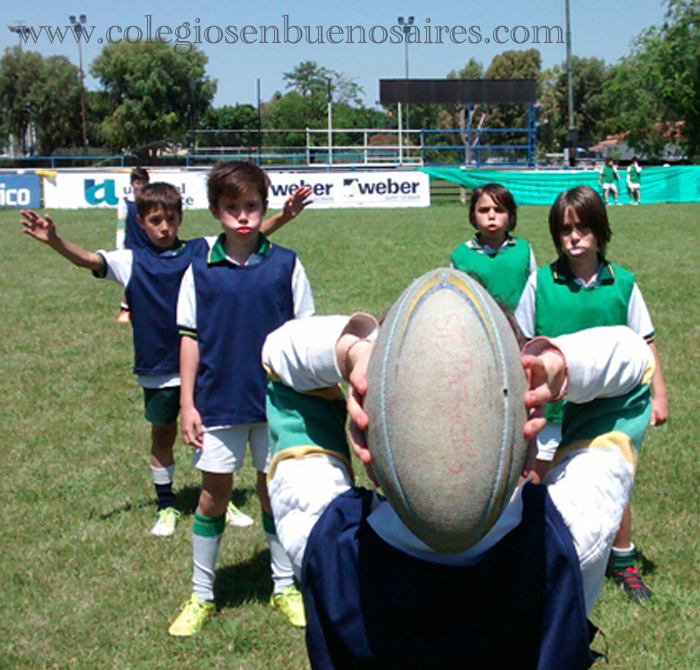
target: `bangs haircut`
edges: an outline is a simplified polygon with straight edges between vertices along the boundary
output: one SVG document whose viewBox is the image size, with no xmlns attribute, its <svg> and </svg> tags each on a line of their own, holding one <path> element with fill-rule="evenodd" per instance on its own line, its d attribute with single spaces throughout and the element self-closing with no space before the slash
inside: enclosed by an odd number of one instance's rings
<svg viewBox="0 0 700 670">
<path fill-rule="evenodd" d="M 254 163 L 243 161 L 230 161 L 216 163 L 208 175 L 207 184 L 208 198 L 210 207 L 217 209 L 220 198 L 226 196 L 235 199 L 248 190 L 253 190 L 258 193 L 264 206 L 267 204 L 270 180 L 264 170 Z"/>
<path fill-rule="evenodd" d="M 145 185 L 136 198 L 136 206 L 139 216 L 143 219 L 154 209 L 162 207 L 165 212 L 175 212 L 182 218 L 182 199 L 179 189 L 171 184 L 162 182 L 156 182 Z"/>
<path fill-rule="evenodd" d="M 488 195 L 493 200 L 495 204 L 507 211 L 508 215 L 508 232 L 514 230 L 517 224 L 517 205 L 510 191 L 500 184 L 496 183 L 489 183 L 474 190 L 471 197 L 469 213 L 469 220 L 472 226 L 476 228 L 476 221 L 475 212 L 478 202 L 482 195 Z"/>
<path fill-rule="evenodd" d="M 605 204 L 599 194 L 588 186 L 580 186 L 560 193 L 549 211 L 549 226 L 551 236 L 557 251 L 561 256 L 562 250 L 560 237 L 566 222 L 567 213 L 572 213 L 577 222 L 591 229 L 596 239 L 599 252 L 604 256 L 606 247 L 610 241 L 612 234 Z"/>
<path fill-rule="evenodd" d="M 147 183 L 151 180 L 146 169 L 141 167 L 136 167 L 131 171 L 130 176 L 130 183 L 133 183 L 135 181 L 143 181 Z"/>
</svg>

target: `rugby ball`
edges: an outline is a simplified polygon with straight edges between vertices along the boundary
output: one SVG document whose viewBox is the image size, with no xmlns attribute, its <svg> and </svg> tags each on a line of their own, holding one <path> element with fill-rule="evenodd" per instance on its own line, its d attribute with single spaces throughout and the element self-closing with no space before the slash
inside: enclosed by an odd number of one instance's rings
<svg viewBox="0 0 700 670">
<path fill-rule="evenodd" d="M 364 404 L 369 420 L 366 437 L 374 472 L 385 496 L 411 532 L 436 551 L 451 553 L 464 551 L 476 544 L 492 527 L 508 503 L 519 478 L 528 448 L 522 431 L 527 417 L 523 399 L 527 387 L 517 340 L 503 311 L 479 283 L 456 269 L 438 269 L 421 276 L 408 287 L 387 314 L 374 347 L 367 373 L 368 389 Z"/>
</svg>

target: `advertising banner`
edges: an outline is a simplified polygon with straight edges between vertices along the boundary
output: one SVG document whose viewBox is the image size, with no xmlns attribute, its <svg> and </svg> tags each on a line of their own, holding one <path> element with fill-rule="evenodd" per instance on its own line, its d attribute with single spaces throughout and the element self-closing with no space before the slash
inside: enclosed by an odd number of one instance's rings
<svg viewBox="0 0 700 670">
<path fill-rule="evenodd" d="M 72 209 L 102 207 L 115 208 L 121 198 L 131 194 L 129 171 L 118 172 L 108 171 L 43 171 L 44 206 L 49 209 Z M 181 191 L 184 209 L 202 209 L 208 207 L 206 192 L 206 172 L 201 172 L 148 170 L 151 182 L 166 182 L 174 185 Z"/>
<path fill-rule="evenodd" d="M 391 171 L 373 172 L 349 171 L 336 173 L 316 172 L 302 172 L 296 173 L 270 172 L 269 207 L 276 210 L 282 208 L 286 200 L 301 186 L 312 187 L 313 208 L 390 207 L 426 207 L 430 205 L 429 175 L 415 171 Z M 44 206 L 51 209 L 71 208 L 116 207 L 119 199 L 130 194 L 129 172 L 96 171 L 43 172 Z M 165 170 L 149 170 L 150 182 L 161 181 L 171 183 L 180 189 L 185 209 L 208 209 L 206 190 L 207 171 Z"/>
<path fill-rule="evenodd" d="M 40 178 L 34 174 L 20 174 L 0 173 L 0 207 L 33 208 L 35 209 L 40 207 Z"/>
</svg>

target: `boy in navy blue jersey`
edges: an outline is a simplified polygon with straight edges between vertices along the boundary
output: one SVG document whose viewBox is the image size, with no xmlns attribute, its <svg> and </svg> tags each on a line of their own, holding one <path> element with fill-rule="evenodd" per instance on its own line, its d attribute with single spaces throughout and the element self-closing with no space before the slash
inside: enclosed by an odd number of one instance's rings
<svg viewBox="0 0 700 670">
<path fill-rule="evenodd" d="M 291 564 L 276 536 L 266 486 L 269 451 L 265 406 L 266 377 L 261 362 L 261 349 L 266 335 L 290 319 L 314 314 L 313 296 L 301 263 L 292 251 L 270 244 L 261 231 L 262 218 L 266 212 L 269 181 L 264 171 L 252 163 L 228 162 L 215 165 L 208 177 L 208 195 L 211 213 L 220 222 L 224 232 L 216 238 L 208 238 L 208 254 L 197 256 L 183 278 L 178 305 L 177 318 L 181 334 L 181 420 L 184 441 L 196 448 L 193 461 L 202 472 L 202 488 L 193 526 L 193 592 L 169 630 L 174 637 L 195 635 L 214 613 L 214 576 L 234 472 L 241 468 L 248 442 L 257 474 L 257 490 L 263 512 L 263 523 L 270 550 L 273 581 L 272 605 L 281 610 L 295 626 L 305 625 L 300 595 L 295 586 Z"/>
<path fill-rule="evenodd" d="M 149 239 L 145 232 L 138 223 L 137 218 L 138 214 L 136 203 L 136 199 L 141 190 L 151 181 L 145 168 L 137 167 L 130 172 L 130 183 L 132 190 L 131 196 L 125 196 L 119 199 L 117 207 L 117 227 L 115 248 L 118 250 L 127 249 L 133 250 L 148 247 Z M 126 296 L 124 296 L 118 317 L 118 323 L 130 323 L 130 311 Z"/>
<path fill-rule="evenodd" d="M 182 201 L 178 189 L 170 184 L 154 183 L 143 187 L 138 198 L 138 224 L 148 241 L 143 248 L 91 253 L 60 236 L 50 215 L 43 217 L 32 211 L 23 211 L 25 233 L 49 246 L 76 265 L 91 270 L 96 277 L 110 279 L 122 285 L 131 308 L 135 359 L 134 371 L 145 396 L 145 417 L 151 424 L 151 468 L 158 501 L 157 521 L 151 532 L 157 536 L 171 536 L 174 532 L 179 516 L 172 487 L 175 469 L 173 447 L 177 432 L 177 418 L 179 411 L 179 336 L 175 315 L 180 282 L 196 253 L 206 254 L 206 244 L 203 239 L 184 242 L 177 237 L 182 220 Z M 302 210 L 305 202 L 299 198 L 309 193 L 304 191 L 294 203 L 287 202 L 284 213 L 265 222 L 267 227 L 275 229 Z"/>
</svg>

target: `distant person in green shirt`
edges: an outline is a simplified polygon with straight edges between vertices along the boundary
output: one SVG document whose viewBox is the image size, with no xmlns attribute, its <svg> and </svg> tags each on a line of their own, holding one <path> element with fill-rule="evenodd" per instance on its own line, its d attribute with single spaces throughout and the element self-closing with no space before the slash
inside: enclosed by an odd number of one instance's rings
<svg viewBox="0 0 700 670">
<path fill-rule="evenodd" d="M 641 173 L 642 169 L 638 162 L 638 158 L 634 157 L 631 164 L 627 167 L 627 184 L 630 200 L 630 204 L 637 205 L 640 203 L 641 179 Z"/>
<path fill-rule="evenodd" d="M 618 204 L 618 188 L 615 182 L 619 182 L 620 178 L 616 166 L 611 158 L 607 158 L 604 166 L 600 172 L 598 185 L 602 185 L 603 188 L 605 204 L 609 204 L 609 195 L 612 190 L 615 205 Z"/>
<path fill-rule="evenodd" d="M 623 325 L 630 327 L 647 341 L 655 359 L 655 370 L 651 383 L 652 396 L 650 425 L 659 426 L 666 422 L 668 415 L 667 393 L 655 342 L 655 331 L 646 305 L 632 273 L 606 260 L 605 249 L 612 235 L 605 205 L 597 192 L 585 185 L 560 193 L 550 211 L 548 226 L 559 257 L 553 264 L 541 268 L 529 278 L 515 314 L 517 322 L 526 338 L 541 336 L 554 337 L 600 326 Z M 637 601 L 649 599 L 651 594 L 635 566 L 635 547 L 631 540 L 632 526 L 631 513 L 628 505 L 612 549 L 610 573 L 630 598 Z M 537 437 L 538 447 L 536 470 L 539 476 L 544 476 L 556 454 L 561 438 L 561 424 L 565 406 L 550 404 L 546 410 L 547 424 Z"/>
<path fill-rule="evenodd" d="M 517 206 L 511 193 L 500 184 L 490 183 L 476 189 L 472 194 L 468 219 L 477 232 L 473 238 L 458 246 L 451 254 L 451 266 L 479 279 L 490 293 L 513 313 L 517 306 L 529 275 L 537 269 L 534 254 L 528 241 L 510 236 L 517 224 Z"/>
</svg>

